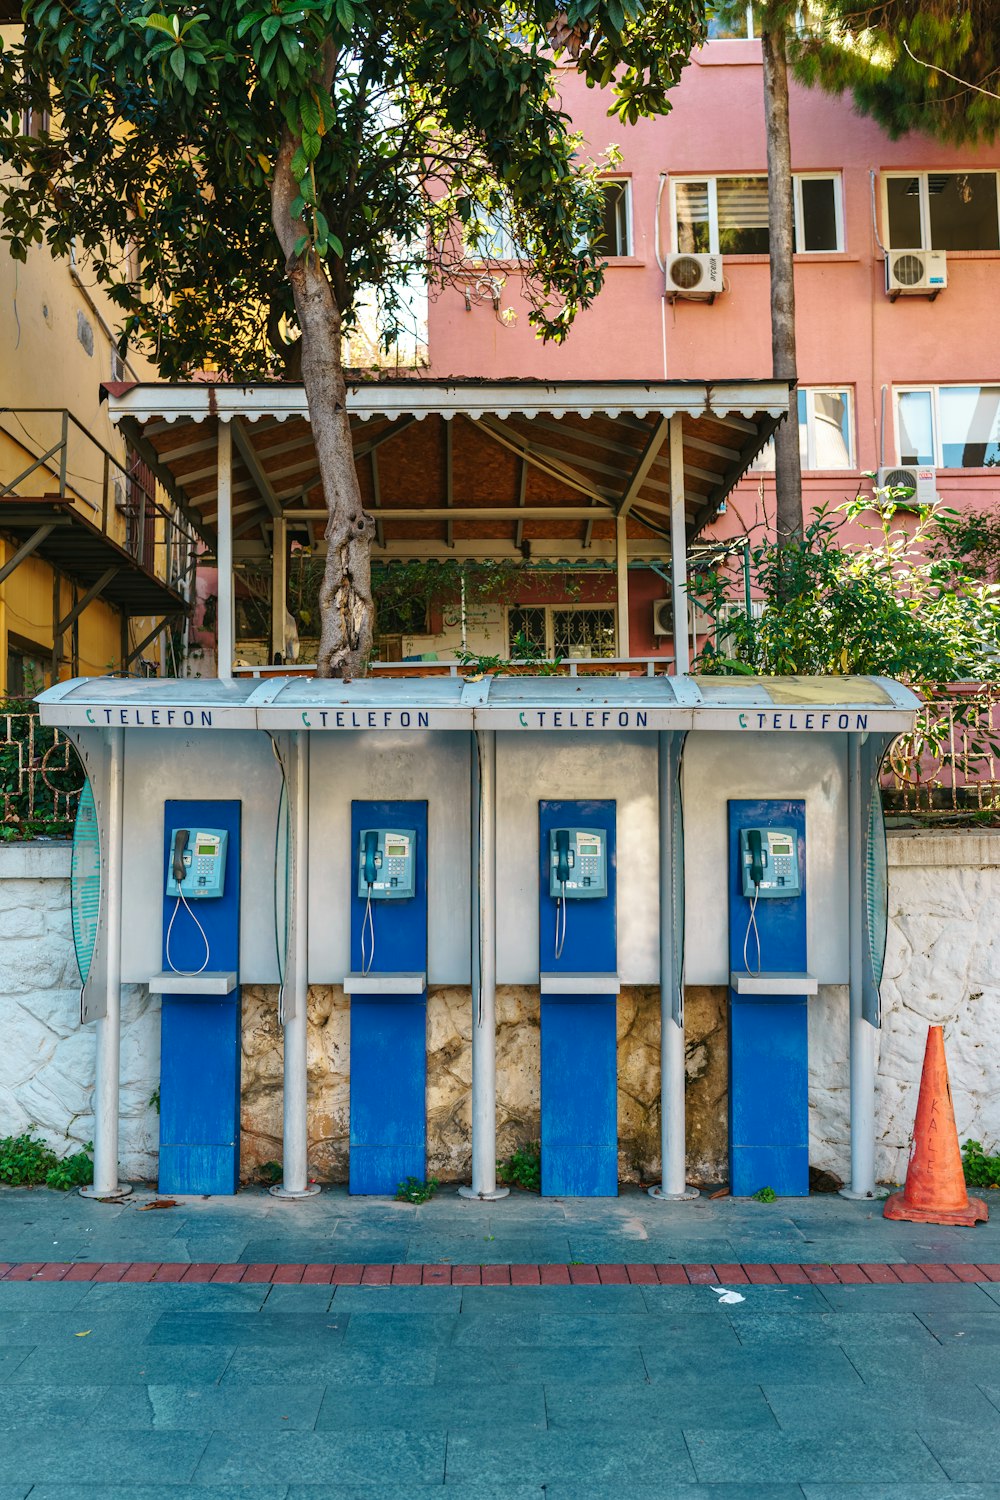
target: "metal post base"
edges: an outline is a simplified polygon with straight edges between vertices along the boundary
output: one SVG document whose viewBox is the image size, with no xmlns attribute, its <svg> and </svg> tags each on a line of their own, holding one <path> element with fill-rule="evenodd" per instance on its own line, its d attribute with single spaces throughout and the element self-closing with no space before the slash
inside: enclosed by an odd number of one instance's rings
<svg viewBox="0 0 1000 1500">
<path fill-rule="evenodd" d="M 867 1192 L 856 1191 L 848 1186 L 838 1190 L 838 1195 L 852 1201 L 882 1201 L 889 1195 L 889 1188 L 877 1187 Z"/>
<path fill-rule="evenodd" d="M 99 1200 L 121 1200 L 132 1193 L 132 1185 L 119 1183 L 116 1188 L 107 1190 L 100 1190 L 93 1185 L 82 1186 L 79 1190 L 80 1196 Z"/>
<path fill-rule="evenodd" d="M 268 1193 L 276 1198 L 294 1200 L 303 1199 L 318 1195 L 321 1191 L 321 1186 L 316 1183 L 309 1183 L 303 1190 L 294 1190 L 286 1188 L 283 1184 L 277 1184 L 268 1188 Z"/>
<path fill-rule="evenodd" d="M 659 1201 L 684 1201 L 696 1199 L 700 1196 L 700 1190 L 687 1185 L 681 1193 L 669 1193 L 664 1191 L 661 1185 L 651 1187 L 647 1191 L 649 1196 Z"/>
<path fill-rule="evenodd" d="M 488 1202 L 497 1201 L 509 1195 L 510 1189 L 506 1187 L 497 1187 L 490 1192 L 480 1193 L 470 1186 L 463 1185 L 458 1188 L 458 1196 L 470 1200 Z"/>
</svg>

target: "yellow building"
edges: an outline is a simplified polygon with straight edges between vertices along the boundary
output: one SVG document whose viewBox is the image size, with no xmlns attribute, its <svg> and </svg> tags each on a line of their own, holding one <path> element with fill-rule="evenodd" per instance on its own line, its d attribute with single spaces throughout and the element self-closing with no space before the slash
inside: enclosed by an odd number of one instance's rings
<svg viewBox="0 0 1000 1500">
<path fill-rule="evenodd" d="M 27 264 L 16 263 L 0 248 L 0 695 L 26 696 L 63 677 L 122 671 L 179 673 L 184 602 L 193 573 L 193 532 L 143 464 L 141 454 L 111 424 L 101 397 L 103 382 L 149 379 L 154 374 L 147 361 L 118 357 L 110 308 L 99 290 L 85 285 L 85 272 L 40 248 L 31 250 Z"/>
</svg>

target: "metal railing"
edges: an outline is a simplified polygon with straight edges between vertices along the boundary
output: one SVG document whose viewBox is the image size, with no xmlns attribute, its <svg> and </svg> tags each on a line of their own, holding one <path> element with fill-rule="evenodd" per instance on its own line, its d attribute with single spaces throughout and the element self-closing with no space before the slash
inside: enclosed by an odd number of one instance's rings
<svg viewBox="0 0 1000 1500">
<path fill-rule="evenodd" d="M 883 797 L 888 810 L 926 817 L 949 816 L 972 813 L 995 813 L 1000 817 L 1000 685 L 968 683 L 947 685 L 926 700 L 913 734 L 897 738 L 886 759 L 882 779 Z"/>
<path fill-rule="evenodd" d="M 158 501 L 154 474 L 130 449 L 123 459 L 107 448 L 66 408 L 0 408 L 0 440 L 13 444 L 28 461 L 12 480 L 0 483 L 0 502 L 10 496 L 53 495 L 76 502 L 105 535 L 118 542 L 140 566 L 177 589 L 188 575 L 197 539 L 189 523 L 177 510 Z M 41 419 L 42 437 L 29 430 L 23 419 Z"/>
<path fill-rule="evenodd" d="M 42 836 L 67 837 L 72 833 L 78 798 L 84 782 L 84 772 L 71 741 L 57 729 L 41 725 L 36 711 L 22 701 L 8 701 L 0 705 L 0 840 L 5 842 Z"/>
</svg>

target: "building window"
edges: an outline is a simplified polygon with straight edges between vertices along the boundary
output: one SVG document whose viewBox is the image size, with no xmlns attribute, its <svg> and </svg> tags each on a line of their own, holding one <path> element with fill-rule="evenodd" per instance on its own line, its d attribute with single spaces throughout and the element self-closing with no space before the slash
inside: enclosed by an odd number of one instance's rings
<svg viewBox="0 0 1000 1500">
<path fill-rule="evenodd" d="M 803 470 L 849 470 L 855 467 L 852 392 L 845 388 L 798 388 L 797 405 L 800 459 Z M 752 469 L 757 472 L 769 472 L 774 470 L 774 445 L 771 439 L 754 462 Z"/>
<path fill-rule="evenodd" d="M 747 5 L 745 11 L 725 21 L 714 15 L 708 16 L 708 40 L 754 39 L 755 34 L 754 27 L 753 6 Z"/>
<path fill-rule="evenodd" d="M 583 606 L 511 606 L 507 612 L 507 632 L 508 654 L 512 659 L 536 657 L 574 659 L 597 658 L 614 658 L 616 654 L 616 612 L 614 606 L 601 607 Z"/>
<path fill-rule="evenodd" d="M 601 184 L 604 197 L 604 221 L 602 234 L 595 244 L 596 253 L 604 258 L 632 256 L 631 213 L 631 201 L 630 184 L 627 179 L 608 179 Z"/>
<path fill-rule="evenodd" d="M 1000 210 L 998 206 L 997 172 L 916 173 L 883 173 L 884 212 L 889 247 L 893 249 L 931 249 L 948 251 L 1000 249 Z"/>
<path fill-rule="evenodd" d="M 900 389 L 895 392 L 898 462 L 904 465 L 926 465 L 941 469 L 1000 467 L 1000 386 L 965 385 L 961 386 L 936 386 Z"/>
<path fill-rule="evenodd" d="M 47 686 L 52 655 L 38 644 L 8 633 L 7 650 L 7 697 L 12 698 L 31 698 Z"/>
<path fill-rule="evenodd" d="M 725 255 L 768 254 L 769 248 L 767 177 L 763 175 L 672 179 L 671 187 L 674 244 L 678 253 L 711 253 Z M 841 180 L 838 173 L 793 174 L 793 195 L 795 226 L 795 249 L 797 253 L 836 252 L 843 251 L 843 222 Z"/>
</svg>

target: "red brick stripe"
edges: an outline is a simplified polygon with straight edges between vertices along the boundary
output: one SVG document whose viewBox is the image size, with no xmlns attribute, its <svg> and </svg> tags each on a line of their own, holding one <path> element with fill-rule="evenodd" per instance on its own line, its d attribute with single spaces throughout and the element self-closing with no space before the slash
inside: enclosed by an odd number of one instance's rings
<svg viewBox="0 0 1000 1500">
<path fill-rule="evenodd" d="M 0 1262 L 0 1281 L 47 1283 L 60 1280 L 98 1283 L 297 1284 L 388 1286 L 543 1286 L 653 1285 L 670 1286 L 757 1285 L 880 1285 L 1000 1282 L 1000 1265 L 924 1263 L 854 1263 L 598 1264 L 486 1264 L 482 1265 L 418 1264 L 314 1264 L 168 1263 Z"/>
</svg>

